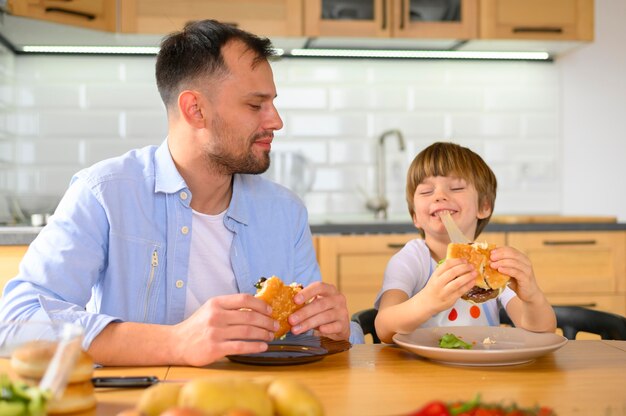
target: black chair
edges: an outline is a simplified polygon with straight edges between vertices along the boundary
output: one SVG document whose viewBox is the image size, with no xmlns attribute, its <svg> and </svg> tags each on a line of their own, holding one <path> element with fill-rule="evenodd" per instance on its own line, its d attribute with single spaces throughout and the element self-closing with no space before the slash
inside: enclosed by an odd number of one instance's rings
<svg viewBox="0 0 626 416">
<path fill-rule="evenodd" d="M 600 335 L 602 339 L 609 340 L 626 340 L 626 317 L 608 312 L 600 311 L 578 306 L 553 306 L 557 320 L 557 327 L 561 329 L 565 337 L 570 340 L 575 340 L 578 332 L 585 332 Z M 514 326 L 505 309 L 503 307 L 499 313 L 501 323 Z"/>
<path fill-rule="evenodd" d="M 374 343 L 377 344 L 381 343 L 381 342 L 376 333 L 374 322 L 378 311 L 373 308 L 362 310 L 352 314 L 351 321 L 358 323 L 361 327 L 365 335 L 370 334 L 372 337 Z"/>
</svg>

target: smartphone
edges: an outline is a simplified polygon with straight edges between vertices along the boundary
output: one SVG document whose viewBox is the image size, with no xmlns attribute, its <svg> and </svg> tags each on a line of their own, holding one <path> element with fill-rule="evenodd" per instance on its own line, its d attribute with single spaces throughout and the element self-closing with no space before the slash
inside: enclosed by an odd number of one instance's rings
<svg viewBox="0 0 626 416">
<path fill-rule="evenodd" d="M 128 377 L 96 377 L 92 378 L 92 384 L 96 387 L 129 388 L 137 388 L 148 387 L 159 382 L 159 379 L 155 376 L 130 376 Z"/>
</svg>

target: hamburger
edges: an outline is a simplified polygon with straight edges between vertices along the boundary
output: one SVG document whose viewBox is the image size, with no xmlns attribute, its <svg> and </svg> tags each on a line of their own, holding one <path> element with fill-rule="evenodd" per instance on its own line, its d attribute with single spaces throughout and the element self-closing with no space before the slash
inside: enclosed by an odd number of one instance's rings
<svg viewBox="0 0 626 416">
<path fill-rule="evenodd" d="M 93 384 L 91 380 L 93 373 L 94 362 L 87 352 L 81 350 L 79 357 L 68 378 L 68 384 L 60 398 L 50 398 L 46 403 L 46 414 L 62 414 L 80 412 L 97 407 Z M 52 341 L 39 340 L 26 343 L 12 352 L 10 363 L 11 368 L 16 375 L 28 385 L 37 386 L 43 377 L 54 354 L 58 344 Z"/>
<path fill-rule="evenodd" d="M 269 278 L 262 277 L 256 285 L 257 289 L 256 297 L 262 299 L 272 307 L 272 318 L 279 322 L 279 328 L 275 333 L 275 339 L 282 338 L 290 331 L 291 327 L 288 321 L 288 317 L 294 312 L 304 305 L 297 305 L 293 300 L 294 296 L 303 289 L 303 285 L 296 283 L 292 283 L 286 286 L 278 276 L 273 276 Z"/>
<path fill-rule="evenodd" d="M 510 279 L 510 276 L 503 274 L 496 270 L 491 268 L 490 253 L 497 246 L 483 242 L 475 242 L 470 244 L 456 243 L 449 243 L 447 250 L 447 258 L 459 258 L 464 259 L 474 266 L 478 274 L 475 281 L 475 285 L 461 297 L 463 299 L 472 303 L 482 303 L 486 301 L 497 297 L 503 291 Z"/>
</svg>

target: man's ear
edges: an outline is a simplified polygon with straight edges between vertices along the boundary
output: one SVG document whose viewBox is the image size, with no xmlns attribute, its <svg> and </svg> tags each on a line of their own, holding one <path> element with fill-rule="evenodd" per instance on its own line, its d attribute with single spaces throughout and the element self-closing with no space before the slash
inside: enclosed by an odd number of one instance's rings
<svg viewBox="0 0 626 416">
<path fill-rule="evenodd" d="M 201 104 L 200 96 L 196 91 L 185 90 L 179 95 L 178 104 L 180 113 L 188 124 L 196 128 L 203 128 L 206 124 L 205 115 L 205 111 Z"/>
</svg>

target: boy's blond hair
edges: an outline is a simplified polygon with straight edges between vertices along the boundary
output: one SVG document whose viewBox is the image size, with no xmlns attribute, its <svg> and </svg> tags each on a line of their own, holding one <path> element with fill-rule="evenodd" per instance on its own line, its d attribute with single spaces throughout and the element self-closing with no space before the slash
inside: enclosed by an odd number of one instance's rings
<svg viewBox="0 0 626 416">
<path fill-rule="evenodd" d="M 446 176 L 452 176 L 461 178 L 472 184 L 477 189 L 479 208 L 488 203 L 492 211 L 488 217 L 478 220 L 474 239 L 481 233 L 490 220 L 495 204 L 497 181 L 494 173 L 479 155 L 467 148 L 454 143 L 436 142 L 421 151 L 414 159 L 408 169 L 406 191 L 406 198 L 411 219 L 414 215 L 414 196 L 417 186 L 423 182 L 427 177 Z M 423 229 L 419 229 L 420 236 L 425 237 Z"/>
</svg>

